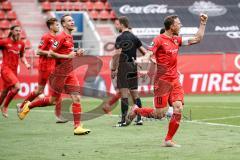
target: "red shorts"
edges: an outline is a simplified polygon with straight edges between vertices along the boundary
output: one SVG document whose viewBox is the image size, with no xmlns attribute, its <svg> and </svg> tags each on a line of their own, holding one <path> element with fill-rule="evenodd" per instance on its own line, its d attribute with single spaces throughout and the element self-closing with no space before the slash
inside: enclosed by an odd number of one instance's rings
<svg viewBox="0 0 240 160">
<path fill-rule="evenodd" d="M 3 67 L 1 70 L 1 75 L 3 82 L 3 89 L 7 89 L 12 86 L 19 82 L 18 78 L 17 77 L 17 71 L 15 71 L 15 72 L 10 69 L 11 68 Z"/>
<path fill-rule="evenodd" d="M 79 90 L 79 82 L 76 75 L 74 74 L 69 74 L 64 80 L 64 85 L 56 86 L 52 87 L 55 88 L 57 88 L 57 91 L 52 89 L 52 88 L 51 86 L 50 88 L 50 92 L 52 96 L 56 97 L 60 97 L 61 95 L 61 93 L 70 94 L 72 93 L 70 92 L 78 92 Z M 61 84 L 61 82 L 57 82 L 57 78 L 55 83 L 56 85 Z"/>
<path fill-rule="evenodd" d="M 158 79 L 160 80 L 155 80 L 154 87 L 154 104 L 155 108 L 163 108 L 167 107 L 168 102 L 171 107 L 172 105 L 172 103 L 176 101 L 182 101 L 180 102 L 184 103 L 184 91 L 182 86 L 179 81 L 179 79 L 177 79 L 171 82 L 166 81 L 162 80 Z"/>
<path fill-rule="evenodd" d="M 39 70 L 38 80 L 38 84 L 42 86 L 45 86 L 46 85 L 50 75 L 52 71 L 51 70 L 49 71 L 43 71 Z"/>
</svg>

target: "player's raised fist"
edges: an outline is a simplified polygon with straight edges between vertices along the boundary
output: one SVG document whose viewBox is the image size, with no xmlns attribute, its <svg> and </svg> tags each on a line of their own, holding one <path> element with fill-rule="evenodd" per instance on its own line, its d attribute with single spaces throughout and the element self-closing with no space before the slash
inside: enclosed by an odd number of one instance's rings
<svg viewBox="0 0 240 160">
<path fill-rule="evenodd" d="M 208 18 L 207 14 L 205 14 L 201 13 L 200 16 L 200 20 L 202 24 L 206 24 L 206 23 L 208 19 Z"/>
<path fill-rule="evenodd" d="M 83 56 L 85 51 L 84 49 L 80 48 L 79 48 L 76 53 L 77 53 L 77 56 Z"/>
</svg>

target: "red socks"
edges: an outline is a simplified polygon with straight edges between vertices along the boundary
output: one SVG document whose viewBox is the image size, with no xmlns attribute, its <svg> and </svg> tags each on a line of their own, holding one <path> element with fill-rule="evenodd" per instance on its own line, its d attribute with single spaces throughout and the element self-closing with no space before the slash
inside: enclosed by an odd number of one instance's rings
<svg viewBox="0 0 240 160">
<path fill-rule="evenodd" d="M 154 109 L 152 108 L 137 108 L 135 111 L 136 114 L 139 115 L 143 116 L 144 117 L 150 118 L 154 118 Z"/>
<path fill-rule="evenodd" d="M 50 97 L 46 97 L 32 102 L 31 103 L 29 106 L 30 109 L 37 107 L 44 107 L 49 106 L 54 104 L 50 103 Z"/>
<path fill-rule="evenodd" d="M 121 97 L 121 95 L 119 91 L 117 94 L 112 97 L 112 99 L 107 103 L 111 106 L 118 101 Z"/>
<path fill-rule="evenodd" d="M 20 108 L 22 109 L 24 105 L 24 102 L 29 101 L 33 101 L 39 94 L 34 93 L 36 92 L 31 92 L 24 101 L 21 105 Z"/>
<path fill-rule="evenodd" d="M 169 126 L 167 135 L 165 139 L 165 141 L 172 140 L 172 139 L 176 132 L 179 126 L 181 119 L 181 114 L 177 113 L 174 113 L 171 118 L 170 123 L 169 121 Z"/>
<path fill-rule="evenodd" d="M 7 108 L 9 104 L 16 94 L 18 93 L 19 89 L 13 88 L 15 89 L 12 89 L 9 91 L 4 103 L 4 107 Z"/>
<path fill-rule="evenodd" d="M 81 109 L 81 104 L 79 103 L 73 103 L 72 106 L 72 110 L 74 122 L 74 128 L 78 128 L 76 127 L 80 126 L 81 115 L 82 107 Z"/>
</svg>

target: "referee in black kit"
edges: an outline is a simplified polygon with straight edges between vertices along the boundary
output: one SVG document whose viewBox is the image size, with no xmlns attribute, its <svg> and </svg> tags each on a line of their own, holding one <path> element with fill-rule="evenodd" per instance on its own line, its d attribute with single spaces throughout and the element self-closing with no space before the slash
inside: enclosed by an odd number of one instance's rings
<svg viewBox="0 0 240 160">
<path fill-rule="evenodd" d="M 142 45 L 141 41 L 133 34 L 129 31 L 129 22 L 127 17 L 123 16 L 122 16 L 118 18 L 120 24 L 119 28 L 122 32 L 117 38 L 115 44 L 115 48 L 116 54 L 120 53 L 118 65 L 118 68 L 112 68 L 112 72 L 116 71 L 117 69 L 117 87 L 120 91 L 121 95 L 121 106 L 122 118 L 118 125 L 120 127 L 126 126 L 125 118 L 126 118 L 128 111 L 128 93 L 130 92 L 133 97 L 134 101 L 134 102 L 138 107 L 142 107 L 141 101 L 138 94 L 138 79 L 137 66 L 134 62 L 136 59 L 137 54 L 137 50 L 139 50 L 142 54 L 146 54 L 146 50 Z M 141 124 L 141 117 L 137 117 L 137 123 Z"/>
</svg>

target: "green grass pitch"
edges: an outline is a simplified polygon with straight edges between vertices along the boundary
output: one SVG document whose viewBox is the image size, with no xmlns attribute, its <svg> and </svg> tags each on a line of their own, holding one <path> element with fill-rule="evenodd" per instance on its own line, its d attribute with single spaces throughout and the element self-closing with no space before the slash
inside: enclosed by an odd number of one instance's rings
<svg viewBox="0 0 240 160">
<path fill-rule="evenodd" d="M 52 107 L 33 109 L 23 122 L 17 119 L 15 105 L 17 101 L 12 102 L 9 111 L 9 118 L 7 119 L 0 117 L 0 160 L 81 160 L 158 160 L 162 159 L 167 160 L 239 160 L 240 150 L 240 95 L 218 95 L 214 96 L 186 96 L 185 100 L 184 115 L 185 117 L 182 122 L 179 130 L 174 140 L 181 144 L 182 148 L 166 148 L 160 147 L 167 131 L 168 124 L 167 120 L 160 121 L 156 120 L 146 120 L 143 126 L 131 126 L 123 128 L 111 127 L 119 120 L 119 116 L 111 116 L 105 115 L 95 119 L 84 122 L 84 126 L 92 130 L 89 135 L 81 136 L 74 136 L 72 122 L 64 124 L 56 124 Z M 96 100 L 83 97 L 82 102 L 85 111 L 89 110 L 100 103 L 100 100 Z M 152 98 L 143 98 L 143 106 L 152 106 Z M 119 106 L 113 112 L 113 114 L 119 114 Z"/>
</svg>

